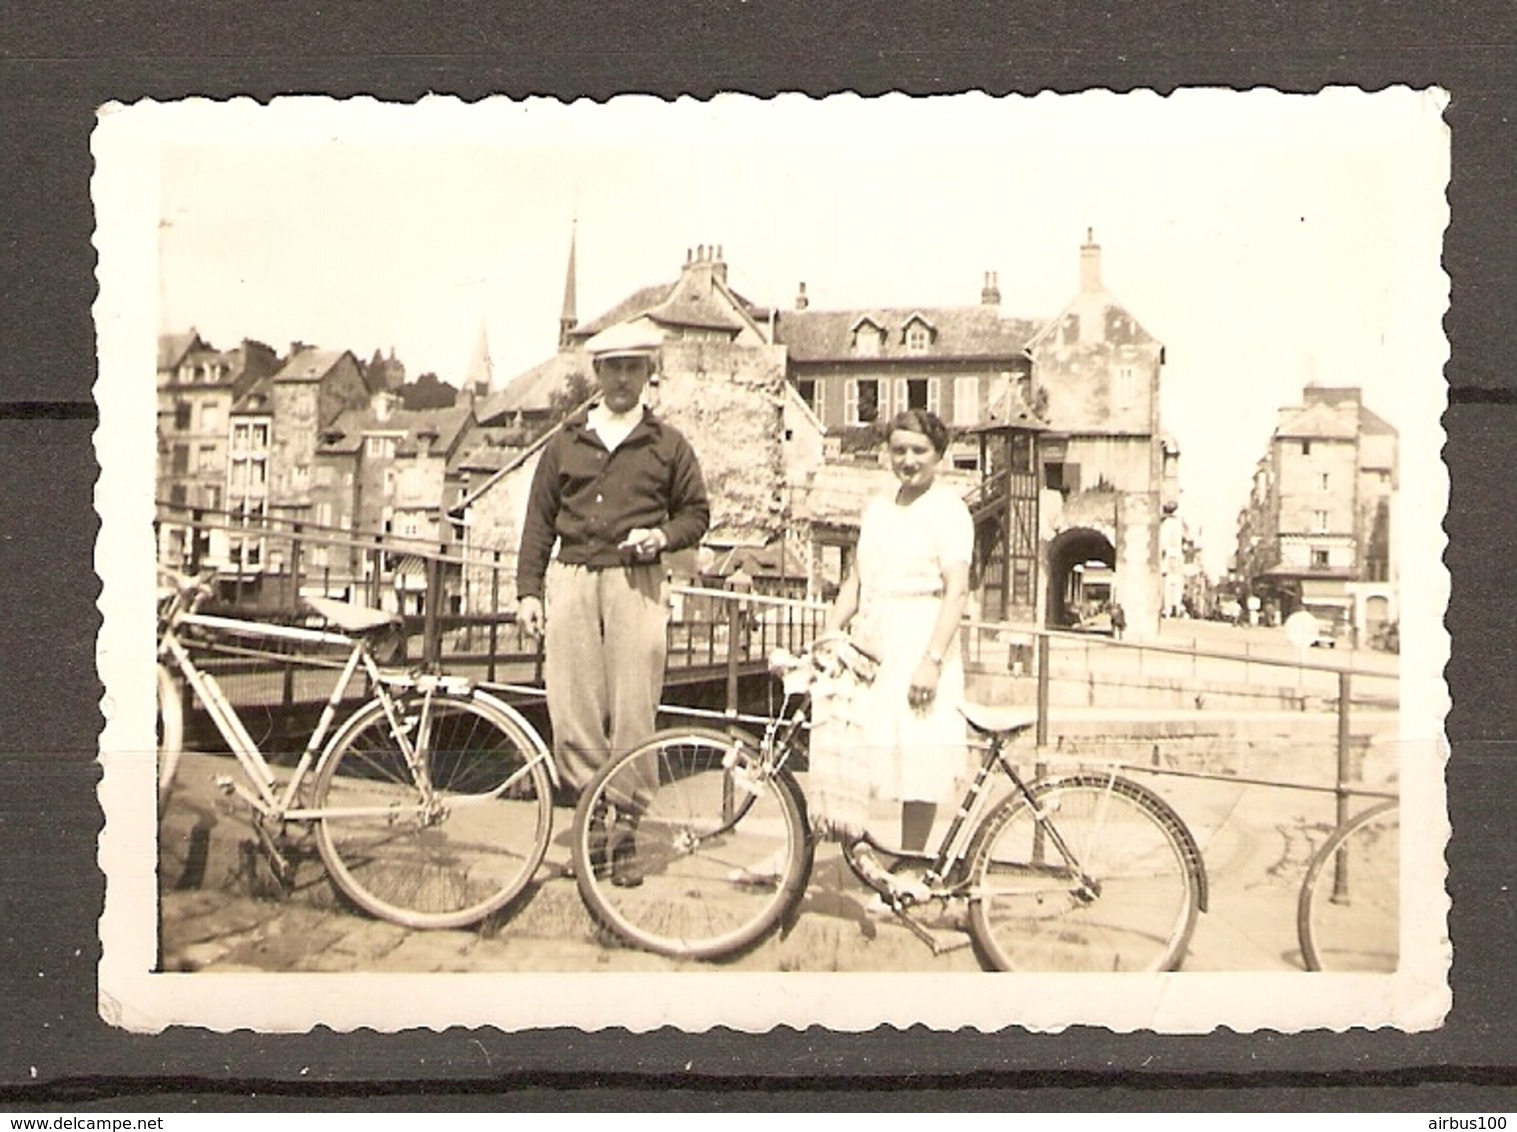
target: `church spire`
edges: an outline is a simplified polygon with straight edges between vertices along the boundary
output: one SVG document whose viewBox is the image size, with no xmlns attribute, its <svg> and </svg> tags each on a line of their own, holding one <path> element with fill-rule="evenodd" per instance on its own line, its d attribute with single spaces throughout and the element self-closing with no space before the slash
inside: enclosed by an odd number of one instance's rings
<svg viewBox="0 0 1517 1132">
<path fill-rule="evenodd" d="M 576 246 L 577 219 L 572 228 L 563 302 L 559 323 L 559 348 L 566 348 L 569 344 L 569 334 L 578 322 L 577 315 Z"/>
</svg>

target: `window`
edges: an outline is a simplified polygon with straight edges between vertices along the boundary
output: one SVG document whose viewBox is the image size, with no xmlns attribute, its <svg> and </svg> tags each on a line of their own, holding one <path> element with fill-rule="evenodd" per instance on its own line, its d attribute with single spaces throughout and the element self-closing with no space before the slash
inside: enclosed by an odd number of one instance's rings
<svg viewBox="0 0 1517 1132">
<path fill-rule="evenodd" d="M 198 472 L 211 472 L 216 470 L 219 463 L 217 446 L 212 444 L 203 444 L 199 446 L 196 468 Z"/>
<path fill-rule="evenodd" d="M 872 379 L 850 379 L 846 388 L 845 420 L 847 424 L 854 425 L 872 423 L 878 419 L 880 414 L 880 381 Z"/>
<path fill-rule="evenodd" d="M 207 510 L 214 511 L 220 510 L 221 504 L 221 487 L 214 485 L 205 485 L 202 489 L 202 495 L 203 505 Z"/>
<path fill-rule="evenodd" d="M 1314 569 L 1325 569 L 1329 567 L 1329 550 L 1320 548 L 1313 548 L 1311 551 L 1311 567 Z"/>
<path fill-rule="evenodd" d="M 1017 604 L 1026 604 L 1032 602 L 1031 581 L 1031 573 L 1029 567 L 1023 564 L 1013 564 L 1013 572 L 1012 601 Z"/>
<path fill-rule="evenodd" d="M 1068 493 L 1080 491 L 1080 465 L 1072 463 L 1059 463 L 1051 462 L 1044 465 L 1044 488 Z"/>
<path fill-rule="evenodd" d="M 189 402 L 181 401 L 175 404 L 175 411 L 174 426 L 176 430 L 183 431 L 190 429 L 192 420 L 192 406 Z"/>
<path fill-rule="evenodd" d="M 1325 472 L 1319 474 L 1318 481 L 1319 490 L 1324 491 L 1329 490 L 1329 474 Z"/>
<path fill-rule="evenodd" d="M 1120 409 L 1131 408 L 1135 402 L 1137 379 L 1136 367 L 1132 365 L 1121 365 L 1116 368 L 1113 385 L 1113 406 Z"/>
<path fill-rule="evenodd" d="M 1302 440 L 1302 456 L 1308 456 L 1311 454 L 1311 440 Z"/>
<path fill-rule="evenodd" d="M 267 449 L 269 441 L 269 425 L 264 422 L 251 426 L 251 447 L 257 450 Z"/>
<path fill-rule="evenodd" d="M 396 451 L 395 437 L 383 436 L 371 436 L 366 438 L 366 457 L 372 459 L 393 459 Z"/>
<path fill-rule="evenodd" d="M 232 432 L 232 446 L 234 451 L 245 451 L 248 446 L 250 434 L 250 427 L 245 423 L 238 423 L 233 425 Z"/>
<path fill-rule="evenodd" d="M 863 356 L 877 356 L 880 352 L 882 335 L 880 329 L 872 324 L 867 322 L 855 328 L 853 348 L 856 354 Z"/>
<path fill-rule="evenodd" d="M 221 432 L 222 426 L 221 406 L 214 404 L 204 404 L 201 410 L 201 431 L 210 433 Z"/>
<path fill-rule="evenodd" d="M 310 471 L 309 465 L 298 464 L 291 467 L 290 483 L 293 490 L 305 490 L 309 487 Z"/>
<path fill-rule="evenodd" d="M 177 507 L 183 507 L 186 501 L 186 488 L 184 484 L 172 484 L 170 490 L 170 500 L 171 504 Z"/>
<path fill-rule="evenodd" d="M 953 406 L 953 423 L 957 425 L 969 425 L 979 422 L 979 379 L 974 377 L 959 377 L 954 379 L 952 392 Z"/>
<path fill-rule="evenodd" d="M 262 459 L 254 459 L 249 462 L 249 486 L 255 488 L 263 488 L 267 482 L 267 462 Z"/>
<path fill-rule="evenodd" d="M 1313 512 L 1314 533 L 1327 533 L 1329 529 L 1328 523 L 1329 519 L 1327 510 L 1317 510 Z"/>
<path fill-rule="evenodd" d="M 924 409 L 935 413 L 939 410 L 940 388 L 940 379 L 897 379 L 895 412 L 907 409 Z"/>
<path fill-rule="evenodd" d="M 930 335 L 926 328 L 918 324 L 914 324 L 906 332 L 906 345 L 909 353 L 925 353 L 930 345 Z"/>
<path fill-rule="evenodd" d="M 241 491 L 246 489 L 249 479 L 249 462 L 244 459 L 235 459 L 231 465 L 231 484 L 234 491 Z"/>
<path fill-rule="evenodd" d="M 820 416 L 822 411 L 819 402 L 820 384 L 814 380 L 799 380 L 796 385 L 797 391 L 805 404 Z"/>
<path fill-rule="evenodd" d="M 189 458 L 190 450 L 188 444 L 177 444 L 173 447 L 172 456 L 172 475 L 184 475 L 188 473 L 189 467 Z"/>
</svg>

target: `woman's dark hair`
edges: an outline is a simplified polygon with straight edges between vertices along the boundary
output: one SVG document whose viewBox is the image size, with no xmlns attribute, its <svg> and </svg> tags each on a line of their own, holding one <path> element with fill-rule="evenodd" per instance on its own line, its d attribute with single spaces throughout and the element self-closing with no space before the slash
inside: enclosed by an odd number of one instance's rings
<svg viewBox="0 0 1517 1132">
<path fill-rule="evenodd" d="M 885 431 L 886 442 L 894 431 L 907 431 L 917 433 L 924 436 L 930 441 L 939 457 L 945 454 L 951 438 L 950 430 L 936 414 L 928 410 L 917 408 L 910 408 L 897 413 L 890 420 Z"/>
</svg>

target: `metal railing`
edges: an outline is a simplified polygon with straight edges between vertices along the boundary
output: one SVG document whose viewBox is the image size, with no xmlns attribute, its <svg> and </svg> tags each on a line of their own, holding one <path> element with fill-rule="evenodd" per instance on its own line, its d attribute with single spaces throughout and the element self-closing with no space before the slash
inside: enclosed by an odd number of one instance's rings
<svg viewBox="0 0 1517 1132">
<path fill-rule="evenodd" d="M 297 617 L 302 593 L 339 594 L 367 604 L 400 606 L 412 662 L 472 676 L 488 685 L 529 695 L 542 693 L 541 643 L 524 635 L 517 626 L 508 561 L 500 551 L 467 551 L 456 543 L 357 533 L 275 518 L 246 522 L 236 515 L 160 505 L 159 524 L 189 531 L 187 569 L 217 564 L 211 550 L 216 540 L 260 540 L 260 568 L 255 572 L 227 569 L 220 579 L 221 598 L 231 610 L 273 619 Z M 1351 717 L 1357 691 L 1360 707 L 1394 706 L 1395 675 L 1357 668 L 1341 658 L 1309 660 L 1264 642 L 1229 651 L 1155 640 L 1129 641 L 1019 624 L 965 620 L 963 650 L 971 673 L 1011 679 L 1011 696 L 1026 695 L 1038 706 L 1037 747 L 1046 751 L 1054 708 L 1101 706 L 1120 714 L 1123 694 L 1140 699 L 1188 697 L 1187 709 L 1202 712 L 1222 701 L 1254 708 L 1268 705 L 1338 713 L 1336 790 L 1341 818 L 1355 789 Z M 780 646 L 796 652 L 814 640 L 827 613 L 822 603 L 739 590 L 677 584 L 670 587 L 671 610 L 667 646 L 667 682 L 700 682 L 723 686 L 723 708 L 670 707 L 671 712 L 740 718 L 740 680 L 764 672 L 769 652 Z M 323 698 L 322 659 L 227 649 L 218 661 L 225 676 L 244 676 L 243 699 L 283 710 Z M 273 677 L 279 689 L 257 685 Z"/>
</svg>

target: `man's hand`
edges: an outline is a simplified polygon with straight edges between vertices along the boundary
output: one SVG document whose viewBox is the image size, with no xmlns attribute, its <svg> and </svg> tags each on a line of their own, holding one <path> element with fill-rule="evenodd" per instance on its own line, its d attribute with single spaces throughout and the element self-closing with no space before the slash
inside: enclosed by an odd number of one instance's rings
<svg viewBox="0 0 1517 1132">
<path fill-rule="evenodd" d="M 633 528 L 620 544 L 621 548 L 631 552 L 640 562 L 652 562 L 668 544 L 668 538 L 660 528 Z"/>
<path fill-rule="evenodd" d="M 545 623 L 544 607 L 540 598 L 530 596 L 521 599 L 518 604 L 517 621 L 521 631 L 534 638 L 541 638 Z"/>
</svg>

